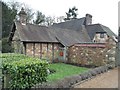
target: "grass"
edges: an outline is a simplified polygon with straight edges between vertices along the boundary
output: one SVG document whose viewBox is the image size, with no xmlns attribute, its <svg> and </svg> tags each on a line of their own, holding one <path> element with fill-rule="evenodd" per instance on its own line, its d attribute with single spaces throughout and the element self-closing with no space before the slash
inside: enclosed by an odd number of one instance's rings
<svg viewBox="0 0 120 90">
<path fill-rule="evenodd" d="M 66 77 L 71 76 L 82 73 L 88 71 L 88 68 L 80 67 L 75 66 L 62 63 L 56 63 L 54 64 L 50 64 L 49 68 L 52 69 L 54 69 L 56 72 L 49 75 L 48 78 L 48 82 L 52 82 L 62 79 Z"/>
</svg>

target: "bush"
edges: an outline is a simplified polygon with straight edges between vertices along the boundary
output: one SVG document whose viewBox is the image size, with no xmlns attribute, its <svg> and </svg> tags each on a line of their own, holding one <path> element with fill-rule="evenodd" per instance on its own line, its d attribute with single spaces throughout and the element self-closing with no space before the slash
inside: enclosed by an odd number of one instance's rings
<svg viewBox="0 0 120 90">
<path fill-rule="evenodd" d="M 14 61 L 18 61 L 29 57 L 24 55 L 25 54 L 21 54 L 9 53 L 3 53 L 5 54 L 0 54 L 0 58 L 3 58 L 1 59 L 3 63 L 8 62 L 6 63 L 10 62 L 9 63 Z"/>
<path fill-rule="evenodd" d="M 2 41 L 2 53 L 9 53 L 14 52 L 14 48 L 12 47 L 11 43 L 8 43 L 8 38 L 3 38 Z"/>
<path fill-rule="evenodd" d="M 25 89 L 30 88 L 36 84 L 39 83 L 45 82 L 47 78 L 47 75 L 48 63 L 45 62 L 47 61 L 40 61 L 39 59 L 35 58 L 27 58 L 17 61 L 7 62 L 3 63 L 3 70 L 7 72 L 5 73 L 9 76 L 10 80 L 9 78 L 10 81 L 5 81 L 8 82 L 9 82 L 7 89 L 8 88 L 12 89 L 19 88 L 19 89 L 23 88 Z"/>
<path fill-rule="evenodd" d="M 1 55 L 0 53 L 0 58 L 9 58 L 9 59 L 13 57 L 18 57 L 16 58 L 22 57 L 20 58 L 28 57 L 23 54 L 10 53 L 2 53 Z"/>
</svg>

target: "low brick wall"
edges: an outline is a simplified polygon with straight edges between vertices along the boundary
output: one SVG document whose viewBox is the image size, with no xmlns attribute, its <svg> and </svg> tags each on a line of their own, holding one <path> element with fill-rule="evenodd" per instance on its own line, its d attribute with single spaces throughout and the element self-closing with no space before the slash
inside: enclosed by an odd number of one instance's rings
<svg viewBox="0 0 120 90">
<path fill-rule="evenodd" d="M 107 50 L 108 52 L 108 47 L 107 49 L 105 44 L 97 44 L 93 43 L 95 44 L 76 44 L 70 47 L 69 46 L 68 53 L 68 63 L 72 63 L 77 64 L 84 66 L 86 65 L 97 66 L 105 65 L 108 59 L 107 55 L 106 54 Z"/>
</svg>

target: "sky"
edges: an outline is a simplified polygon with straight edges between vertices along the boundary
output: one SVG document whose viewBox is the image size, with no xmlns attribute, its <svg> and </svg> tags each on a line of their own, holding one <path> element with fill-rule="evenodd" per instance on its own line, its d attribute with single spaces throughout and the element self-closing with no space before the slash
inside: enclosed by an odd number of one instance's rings
<svg viewBox="0 0 120 90">
<path fill-rule="evenodd" d="M 76 6 L 77 9 L 78 7 L 78 18 L 84 17 L 86 13 L 88 13 L 92 15 L 93 16 L 92 19 L 92 23 L 94 24 L 99 23 L 108 27 L 116 34 L 118 33 L 118 3 L 120 0 L 14 0 L 15 1 L 27 4 L 28 6 L 34 10 L 38 10 L 40 11 L 47 16 L 53 16 L 57 17 L 61 16 L 65 16 L 65 12 L 67 12 L 69 8 L 73 8 L 71 7 Z M 13 0 L 4 0 L 2 1 L 8 2 L 13 1 Z"/>
</svg>

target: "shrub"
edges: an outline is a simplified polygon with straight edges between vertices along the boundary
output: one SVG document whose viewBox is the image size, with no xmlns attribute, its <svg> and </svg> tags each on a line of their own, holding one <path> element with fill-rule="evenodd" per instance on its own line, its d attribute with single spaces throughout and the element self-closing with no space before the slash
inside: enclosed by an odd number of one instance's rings
<svg viewBox="0 0 120 90">
<path fill-rule="evenodd" d="M 19 54 L 9 53 L 3 53 L 5 54 L 0 54 L 0 58 L 2 58 L 2 61 L 3 63 L 8 62 L 18 61 L 23 59 L 28 58 L 28 57 L 23 54 Z"/>
<path fill-rule="evenodd" d="M 5 72 L 6 70 L 6 74 L 9 75 L 10 79 L 10 81 L 8 81 L 9 83 L 7 88 L 13 89 L 18 88 L 20 89 L 23 88 L 25 89 L 30 88 L 36 84 L 39 83 L 45 82 L 47 78 L 47 75 L 48 63 L 45 62 L 47 61 L 40 61 L 39 59 L 35 58 L 27 58 L 17 61 L 7 62 L 3 63 L 3 68 Z"/>
<path fill-rule="evenodd" d="M 5 58 L 18 57 L 28 57 L 23 54 L 21 54 L 9 53 L 2 53 L 1 55 L 0 53 L 0 58 Z"/>
<path fill-rule="evenodd" d="M 3 38 L 2 41 L 2 53 L 10 53 L 14 51 L 14 49 L 11 44 L 11 43 L 8 42 L 8 38 Z"/>
</svg>

